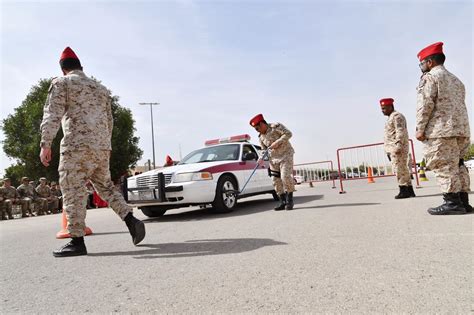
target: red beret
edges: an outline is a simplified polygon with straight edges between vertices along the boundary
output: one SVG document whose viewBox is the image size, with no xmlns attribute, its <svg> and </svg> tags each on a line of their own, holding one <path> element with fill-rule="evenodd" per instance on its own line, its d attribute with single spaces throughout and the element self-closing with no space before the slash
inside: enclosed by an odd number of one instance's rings
<svg viewBox="0 0 474 315">
<path fill-rule="evenodd" d="M 380 100 L 380 104 L 383 108 L 383 106 L 388 106 L 392 105 L 393 107 L 394 99 L 390 98 L 385 98 Z"/>
<path fill-rule="evenodd" d="M 61 60 L 69 58 L 76 59 L 80 60 L 79 59 L 72 49 L 70 47 L 66 47 L 62 53 L 60 59 Z"/>
<path fill-rule="evenodd" d="M 430 56 L 436 54 L 441 54 L 443 53 L 443 49 L 442 48 L 443 44 L 442 42 L 439 42 L 435 43 L 426 47 L 419 52 L 417 56 L 418 56 L 419 60 L 421 61 Z"/>
<path fill-rule="evenodd" d="M 172 158 L 168 155 L 166 157 L 166 163 L 172 163 L 173 162 Z"/>
<path fill-rule="evenodd" d="M 264 118 L 262 114 L 259 114 L 257 115 L 250 120 L 250 124 L 253 128 L 254 127 L 262 121 L 264 120 Z"/>
</svg>

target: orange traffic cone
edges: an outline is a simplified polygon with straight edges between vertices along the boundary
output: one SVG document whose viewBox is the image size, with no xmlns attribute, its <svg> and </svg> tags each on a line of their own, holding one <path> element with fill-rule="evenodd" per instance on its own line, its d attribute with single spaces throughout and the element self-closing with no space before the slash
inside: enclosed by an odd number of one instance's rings
<svg viewBox="0 0 474 315">
<path fill-rule="evenodd" d="M 373 178 L 373 174 L 372 169 L 370 166 L 368 169 L 368 183 L 375 183 L 374 179 Z"/>
<path fill-rule="evenodd" d="M 67 228 L 67 218 L 64 210 L 63 208 L 62 215 L 62 229 L 56 234 L 56 238 L 59 239 L 67 238 L 71 238 L 71 235 L 68 233 Z M 86 236 L 92 234 L 92 230 L 88 227 L 85 227 L 84 231 Z"/>
</svg>

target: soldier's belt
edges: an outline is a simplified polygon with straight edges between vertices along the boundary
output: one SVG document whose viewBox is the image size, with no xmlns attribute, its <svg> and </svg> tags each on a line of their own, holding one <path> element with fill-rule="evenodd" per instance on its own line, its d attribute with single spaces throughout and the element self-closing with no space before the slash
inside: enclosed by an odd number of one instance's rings
<svg viewBox="0 0 474 315">
<path fill-rule="evenodd" d="M 268 170 L 268 176 L 271 177 L 273 176 L 279 178 L 281 177 L 281 172 L 272 170 L 269 167 Z"/>
</svg>

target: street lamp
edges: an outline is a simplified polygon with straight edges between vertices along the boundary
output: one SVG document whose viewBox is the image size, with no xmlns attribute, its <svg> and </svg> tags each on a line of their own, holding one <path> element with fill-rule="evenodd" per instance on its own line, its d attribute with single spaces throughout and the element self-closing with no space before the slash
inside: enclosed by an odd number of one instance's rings
<svg viewBox="0 0 474 315">
<path fill-rule="evenodd" d="M 157 105 L 161 104 L 156 102 L 154 103 L 148 103 L 142 102 L 144 103 L 139 103 L 139 105 L 149 105 L 150 107 L 151 119 L 152 137 L 152 142 L 153 160 L 153 169 L 157 168 L 156 167 L 155 160 L 155 153 L 154 138 L 154 134 L 153 117 L 153 105 Z"/>
</svg>

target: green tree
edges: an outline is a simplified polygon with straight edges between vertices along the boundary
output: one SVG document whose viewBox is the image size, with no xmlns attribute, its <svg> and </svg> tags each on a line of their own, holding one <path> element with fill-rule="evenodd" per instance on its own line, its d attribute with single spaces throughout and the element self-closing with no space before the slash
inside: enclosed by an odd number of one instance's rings
<svg viewBox="0 0 474 315">
<path fill-rule="evenodd" d="M 39 144 L 41 137 L 39 130 L 43 114 L 43 109 L 46 99 L 51 79 L 41 79 L 37 85 L 33 86 L 21 105 L 15 109 L 15 112 L 3 120 L 3 129 L 5 136 L 3 148 L 6 155 L 16 160 L 16 164 L 9 167 L 5 170 L 6 176 L 12 178 L 13 183 L 17 185 L 20 178 L 26 176 L 36 179 L 44 176 L 51 180 L 58 180 L 59 148 L 60 141 L 63 136 L 61 127 L 52 145 L 52 160 L 49 167 L 44 167 L 39 160 Z M 141 158 L 142 151 L 138 146 L 138 137 L 134 137 L 134 122 L 130 110 L 120 106 L 118 97 L 114 95 L 112 105 L 114 124 L 112 139 L 112 152 L 110 166 L 112 179 L 116 179 L 130 168 L 135 166 L 137 161 Z"/>
<path fill-rule="evenodd" d="M 469 147 L 468 151 L 464 157 L 464 160 L 467 160 L 474 159 L 474 144 L 471 143 Z"/>
</svg>

